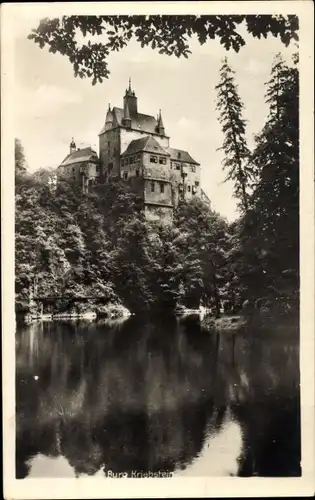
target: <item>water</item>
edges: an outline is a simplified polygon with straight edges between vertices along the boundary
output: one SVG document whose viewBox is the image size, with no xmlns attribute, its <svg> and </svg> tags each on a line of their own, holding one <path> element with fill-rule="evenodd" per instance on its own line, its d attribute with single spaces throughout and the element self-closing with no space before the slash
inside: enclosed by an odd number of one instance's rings
<svg viewBox="0 0 315 500">
<path fill-rule="evenodd" d="M 290 332 L 259 334 L 253 331 L 246 335 L 211 334 L 201 331 L 198 318 L 182 321 L 170 318 L 150 320 L 132 318 L 117 323 L 73 322 L 40 322 L 18 328 L 16 340 L 17 357 L 16 402 L 16 478 L 33 477 L 143 477 L 149 473 L 157 478 L 174 475 L 201 476 L 300 476 L 300 440 L 298 338 Z"/>
</svg>

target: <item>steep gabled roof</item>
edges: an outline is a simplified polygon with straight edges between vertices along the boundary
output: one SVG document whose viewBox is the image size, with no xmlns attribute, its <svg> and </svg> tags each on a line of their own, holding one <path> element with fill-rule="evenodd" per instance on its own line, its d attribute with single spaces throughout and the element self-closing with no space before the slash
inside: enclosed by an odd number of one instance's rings
<svg viewBox="0 0 315 500">
<path fill-rule="evenodd" d="M 139 130 L 145 132 L 157 134 L 157 126 L 158 124 L 156 118 L 150 115 L 143 114 L 141 113 L 137 113 L 137 116 L 131 116 L 131 128 Z M 113 126 L 122 126 L 122 122 L 124 117 L 124 111 L 122 108 L 114 107 L 112 110 L 114 120 L 113 121 Z M 105 124 L 100 133 L 101 134 L 105 132 Z"/>
<path fill-rule="evenodd" d="M 176 149 L 169 147 L 167 149 L 171 157 L 171 160 L 180 161 L 197 165 L 201 165 L 193 159 L 188 152 L 184 151 L 185 150 Z"/>
<path fill-rule="evenodd" d="M 131 141 L 126 150 L 122 155 L 122 157 L 127 156 L 140 152 L 146 152 L 159 154 L 169 156 L 167 150 L 160 146 L 160 144 L 156 141 L 154 137 L 150 136 L 147 136 Z"/>
<path fill-rule="evenodd" d="M 70 164 L 88 161 L 92 161 L 96 162 L 98 161 L 98 157 L 96 152 L 90 147 L 86 147 L 86 148 L 79 149 L 68 155 L 66 157 L 62 162 L 60 166 L 72 165 Z"/>
</svg>

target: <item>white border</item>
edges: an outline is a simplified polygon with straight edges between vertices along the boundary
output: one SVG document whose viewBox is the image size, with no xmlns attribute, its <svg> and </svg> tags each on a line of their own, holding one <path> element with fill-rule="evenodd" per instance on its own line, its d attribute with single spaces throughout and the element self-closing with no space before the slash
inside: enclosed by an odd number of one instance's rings
<svg viewBox="0 0 315 500">
<path fill-rule="evenodd" d="M 5 498 L 20 499 L 81 498 L 125 498 L 188 497 L 312 496 L 314 492 L 314 274 L 314 143 L 313 112 L 314 108 L 313 93 L 314 42 L 313 5 L 311 1 L 221 2 L 193 2 L 75 3 L 36 3 L 2 4 L 1 15 L 1 46 L 2 148 L 1 152 L 2 168 L 1 198 L 2 204 L 2 264 L 3 386 L 4 490 Z M 301 125 L 300 188 L 301 215 L 300 236 L 301 290 L 301 346 L 300 350 L 301 376 L 302 477 L 285 479 L 246 478 L 204 478 L 140 479 L 31 479 L 15 480 L 15 423 L 14 402 L 15 386 L 14 261 L 14 92 L 14 50 L 12 34 L 16 9 L 27 11 L 33 7 L 42 18 L 68 14 L 129 14 L 132 6 L 132 14 L 268 14 L 295 14 L 299 16 L 300 26 L 300 75 L 301 89 L 300 109 Z"/>
</svg>

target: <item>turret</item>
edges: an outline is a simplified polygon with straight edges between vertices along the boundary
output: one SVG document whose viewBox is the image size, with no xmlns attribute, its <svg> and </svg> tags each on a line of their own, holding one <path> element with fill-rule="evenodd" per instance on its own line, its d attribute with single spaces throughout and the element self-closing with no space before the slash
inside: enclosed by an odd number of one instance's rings
<svg viewBox="0 0 315 500">
<path fill-rule="evenodd" d="M 108 109 L 106 116 L 105 123 L 105 131 L 110 130 L 113 126 L 113 114 L 111 110 L 110 103 Z"/>
<path fill-rule="evenodd" d="M 159 114 L 157 120 L 157 133 L 164 136 L 165 134 L 165 130 L 162 118 L 161 111 L 162 110 L 159 110 Z"/>
<path fill-rule="evenodd" d="M 130 116 L 131 118 L 137 116 L 137 97 L 135 96 L 135 92 L 132 90 L 131 85 L 131 80 L 129 77 L 129 84 L 128 88 L 125 93 L 124 100 L 124 110 L 127 103 L 128 105 Z"/>
<path fill-rule="evenodd" d="M 74 138 L 72 138 L 72 140 L 70 144 L 70 154 L 71 154 L 76 151 L 76 145 L 74 141 Z"/>
<path fill-rule="evenodd" d="M 124 116 L 122 122 L 122 124 L 126 127 L 131 127 L 131 120 L 130 113 L 129 109 L 128 102 L 125 101 L 124 106 Z"/>
</svg>

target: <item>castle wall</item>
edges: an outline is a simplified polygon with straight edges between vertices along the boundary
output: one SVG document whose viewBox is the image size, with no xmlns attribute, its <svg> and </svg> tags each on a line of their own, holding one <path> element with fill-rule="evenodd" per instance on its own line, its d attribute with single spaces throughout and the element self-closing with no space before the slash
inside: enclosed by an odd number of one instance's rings
<svg viewBox="0 0 315 500">
<path fill-rule="evenodd" d="M 195 165 L 179 161 L 171 160 L 170 172 L 170 176 L 174 187 L 174 196 L 176 199 L 173 204 L 177 205 L 179 199 L 184 197 L 185 200 L 189 200 L 195 197 L 201 197 L 200 177 L 201 171 L 200 165 Z M 186 174 L 183 179 L 182 173 Z"/>
<path fill-rule="evenodd" d="M 65 177 L 70 180 L 77 181 L 75 182 L 80 182 L 83 173 L 87 179 L 92 179 L 96 180 L 99 176 L 99 172 L 98 165 L 93 162 L 80 162 L 69 165 L 63 166 L 58 166 L 58 175 Z"/>
<path fill-rule="evenodd" d="M 99 136 L 99 155 L 101 164 L 102 174 L 106 179 L 112 175 L 120 176 L 120 153 L 120 128 L 116 128 L 111 130 L 107 131 Z"/>
<path fill-rule="evenodd" d="M 171 183 L 163 181 L 150 179 L 146 178 L 144 184 L 144 202 L 147 202 L 156 204 L 167 205 L 172 206 L 172 188 Z"/>
<path fill-rule="evenodd" d="M 173 218 L 173 208 L 148 205 L 145 205 L 145 216 L 148 221 L 159 221 L 166 224 L 170 224 L 172 222 Z"/>
</svg>

